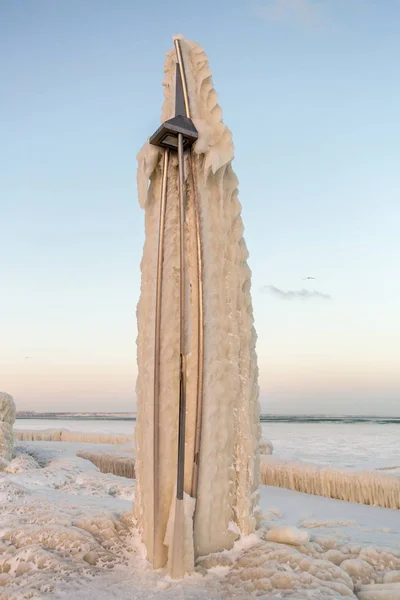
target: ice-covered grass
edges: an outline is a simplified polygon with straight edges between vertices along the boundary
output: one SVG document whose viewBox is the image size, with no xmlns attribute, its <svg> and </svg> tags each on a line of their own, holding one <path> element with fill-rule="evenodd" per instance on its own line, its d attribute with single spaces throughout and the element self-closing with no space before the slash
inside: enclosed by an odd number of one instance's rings
<svg viewBox="0 0 400 600">
<path fill-rule="evenodd" d="M 117 445 L 125 443 L 133 442 L 133 436 L 122 434 L 114 434 L 96 433 L 72 431 L 61 429 L 55 429 L 33 430 L 27 429 L 19 430 L 17 429 L 14 431 L 16 440 L 23 441 L 56 441 L 85 443 L 98 444 L 113 444 Z"/>
<path fill-rule="evenodd" d="M 261 480 L 263 484 L 274 486 L 326 497 L 364 504 L 396 509 L 400 509 L 400 478 L 390 475 L 390 471 L 351 471 L 329 467 L 323 467 L 313 464 L 298 462 L 287 462 L 271 457 L 263 457 L 261 464 Z"/>
<path fill-rule="evenodd" d="M 85 451 L 79 451 L 76 455 L 87 460 L 88 460 L 98 467 L 102 473 L 110 473 L 119 476 L 132 479 L 135 478 L 135 461 L 133 456 L 120 455 Z"/>
<path fill-rule="evenodd" d="M 267 598 L 286 598 L 294 600 L 330 600 L 334 598 L 358 598 L 362 600 L 398 600 L 400 592 L 400 511 L 354 504 L 262 485 L 260 501 L 264 519 L 260 531 L 238 541 L 232 550 L 199 558 L 194 575 L 180 582 L 172 582 L 163 571 L 153 572 L 144 559 L 143 551 L 131 512 L 135 481 L 102 473 L 89 461 L 76 456 L 77 451 L 101 452 L 110 455 L 123 456 L 120 446 L 49 442 L 20 443 L 16 448 L 17 456 L 8 467 L 9 473 L 0 473 L 0 598 L 6 600 L 38 599 L 135 600 L 177 599 L 208 600 Z"/>
</svg>

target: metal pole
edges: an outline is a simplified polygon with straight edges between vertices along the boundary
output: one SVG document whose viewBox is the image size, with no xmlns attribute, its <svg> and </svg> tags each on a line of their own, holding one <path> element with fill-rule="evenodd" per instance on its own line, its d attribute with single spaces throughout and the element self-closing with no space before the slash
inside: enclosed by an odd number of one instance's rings
<svg viewBox="0 0 400 600">
<path fill-rule="evenodd" d="M 184 557 L 185 524 L 184 507 L 184 482 L 185 448 L 186 402 L 186 389 L 185 336 L 186 332 L 185 309 L 185 282 L 185 194 L 183 140 L 182 134 L 178 134 L 179 198 L 179 221 L 180 243 L 180 341 L 179 406 L 178 441 L 177 484 L 175 503 L 175 512 L 170 575 L 175 579 L 183 577 L 185 572 Z"/>
<path fill-rule="evenodd" d="M 185 349 L 186 323 L 185 315 L 186 309 L 185 244 L 185 206 L 186 200 L 184 170 L 183 139 L 182 134 L 178 134 L 178 156 L 179 178 L 179 216 L 180 238 L 180 380 L 179 413 L 178 448 L 177 490 L 177 500 L 183 500 L 184 488 L 185 439 L 186 407 L 186 347 Z"/>
<path fill-rule="evenodd" d="M 190 113 L 189 98 L 188 94 L 187 85 L 184 69 L 182 55 L 180 46 L 180 42 L 177 38 L 174 42 L 180 73 L 182 82 L 182 86 L 183 92 L 186 117 L 190 119 Z"/>
<path fill-rule="evenodd" d="M 161 325 L 162 284 L 163 270 L 164 248 L 164 237 L 167 191 L 168 170 L 169 158 L 169 150 L 165 150 L 163 159 L 159 225 L 157 269 L 156 290 L 155 333 L 154 362 L 154 394 L 153 447 L 153 512 L 154 526 L 153 549 L 153 567 L 157 569 L 163 566 L 159 550 L 161 545 L 160 540 L 159 509 L 160 502 L 159 495 L 159 465 L 160 423 L 160 347 Z"/>
<path fill-rule="evenodd" d="M 191 496 L 197 498 L 199 466 L 200 459 L 202 416 L 203 381 L 204 345 L 204 318 L 203 295 L 203 273 L 202 256 L 201 229 L 198 200 L 197 189 L 196 166 L 192 149 L 190 153 L 193 188 L 193 202 L 195 217 L 196 249 L 197 251 L 197 285 L 198 317 L 198 342 L 197 381 L 196 420 L 194 446 L 194 458 L 192 474 L 191 492 Z"/>
<path fill-rule="evenodd" d="M 196 498 L 197 494 L 201 439 L 202 410 L 204 359 L 204 317 L 203 294 L 203 273 L 202 254 L 201 229 L 198 199 L 195 157 L 192 148 L 190 152 L 191 167 L 193 186 L 193 204 L 195 216 L 195 226 L 197 261 L 197 279 L 198 319 L 198 338 L 197 387 L 196 410 L 196 418 L 193 467 L 192 473 L 191 492 L 192 497 Z M 174 41 L 182 85 L 186 117 L 191 118 L 186 76 L 181 51 L 180 42 L 178 39 Z"/>
</svg>

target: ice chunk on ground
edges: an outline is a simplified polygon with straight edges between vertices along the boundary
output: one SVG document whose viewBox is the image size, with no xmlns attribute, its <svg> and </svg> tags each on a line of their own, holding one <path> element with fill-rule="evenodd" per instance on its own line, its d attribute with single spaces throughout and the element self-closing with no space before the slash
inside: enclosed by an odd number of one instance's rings
<svg viewBox="0 0 400 600">
<path fill-rule="evenodd" d="M 304 530 L 303 531 L 295 527 L 291 526 L 278 526 L 270 529 L 267 534 L 265 539 L 268 541 L 285 544 L 296 545 L 301 545 L 309 542 L 310 536 L 308 532 Z"/>
<path fill-rule="evenodd" d="M 360 583 L 365 584 L 369 583 L 373 581 L 374 569 L 371 565 L 364 561 L 360 559 L 348 559 L 341 562 L 340 567 L 346 571 L 352 578 L 356 583 Z"/>
<path fill-rule="evenodd" d="M 12 460 L 4 470 L 7 473 L 17 473 L 34 469 L 41 468 L 37 461 L 33 457 L 28 454 L 20 454 Z"/>
<path fill-rule="evenodd" d="M 268 440 L 263 437 L 261 437 L 259 443 L 259 450 L 261 455 L 272 455 L 273 451 L 273 446 L 272 442 Z"/>
</svg>

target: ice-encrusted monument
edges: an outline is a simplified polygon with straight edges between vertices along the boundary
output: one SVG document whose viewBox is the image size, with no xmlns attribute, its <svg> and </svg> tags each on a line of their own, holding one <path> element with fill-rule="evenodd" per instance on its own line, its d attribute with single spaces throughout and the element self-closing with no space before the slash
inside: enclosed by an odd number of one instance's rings
<svg viewBox="0 0 400 600">
<path fill-rule="evenodd" d="M 156 569 L 168 564 L 173 576 L 192 570 L 194 557 L 229 548 L 240 535 L 252 533 L 258 526 L 259 434 L 258 375 L 250 284 L 251 273 L 247 263 L 248 253 L 244 239 L 236 176 L 232 168 L 234 150 L 231 132 L 223 122 L 206 54 L 198 44 L 177 36 L 165 60 L 164 96 L 162 126 L 143 147 L 138 156 L 138 179 L 139 201 L 145 212 L 145 242 L 141 267 L 142 275 L 141 294 L 137 310 L 138 330 L 137 346 L 138 366 L 137 393 L 136 460 L 137 489 L 134 509 L 148 557 Z"/>
</svg>

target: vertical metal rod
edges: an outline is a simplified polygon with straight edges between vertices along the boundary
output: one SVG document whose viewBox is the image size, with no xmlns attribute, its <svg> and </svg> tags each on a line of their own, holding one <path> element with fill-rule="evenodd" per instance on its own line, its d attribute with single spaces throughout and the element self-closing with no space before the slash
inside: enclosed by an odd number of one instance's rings
<svg viewBox="0 0 400 600">
<path fill-rule="evenodd" d="M 180 72 L 182 83 L 182 87 L 185 107 L 186 117 L 190 119 L 190 112 L 189 99 L 186 79 L 184 69 L 182 56 L 180 42 L 177 38 L 174 42 Z"/>
<path fill-rule="evenodd" d="M 186 330 L 186 321 L 185 316 L 186 308 L 185 245 L 185 203 L 186 201 L 184 167 L 183 140 L 182 134 L 178 134 L 178 157 L 179 179 L 179 216 L 180 238 L 180 379 L 179 412 L 178 450 L 177 487 L 177 500 L 183 500 L 184 490 L 185 441 L 186 409 L 186 346 L 185 342 Z"/>
<path fill-rule="evenodd" d="M 197 318 L 198 322 L 197 381 L 196 416 L 193 467 L 192 471 L 191 494 L 194 499 L 197 495 L 199 464 L 200 457 L 202 414 L 203 384 L 204 360 L 204 316 L 203 293 L 203 273 L 202 254 L 201 231 L 197 189 L 196 166 L 193 150 L 192 149 L 190 155 L 193 186 L 193 202 L 195 217 L 195 226 L 197 261 L 197 282 L 198 314 Z M 181 78 L 186 117 L 190 119 L 190 108 L 186 76 L 183 62 L 181 49 L 179 40 L 174 40 L 178 64 Z"/>
<path fill-rule="evenodd" d="M 156 289 L 155 330 L 154 365 L 154 394 L 153 447 L 153 517 L 154 521 L 153 554 L 153 568 L 160 568 L 162 565 L 159 553 L 160 537 L 159 512 L 160 499 L 159 498 L 159 449 L 160 443 L 159 439 L 160 433 L 160 354 L 161 320 L 162 288 L 164 250 L 164 239 L 165 219 L 167 192 L 168 169 L 169 159 L 169 150 L 165 150 L 163 159 L 159 225 Z"/>
<path fill-rule="evenodd" d="M 190 153 L 193 190 L 193 202 L 195 217 L 196 250 L 197 252 L 197 302 L 198 324 L 197 372 L 197 387 L 195 432 L 194 447 L 194 458 L 192 474 L 191 492 L 191 496 L 197 498 L 199 466 L 200 462 L 201 430 L 202 428 L 202 411 L 204 356 L 204 317 L 203 294 L 203 271 L 202 256 L 201 229 L 197 189 L 196 165 L 193 150 L 191 149 Z"/>
</svg>

